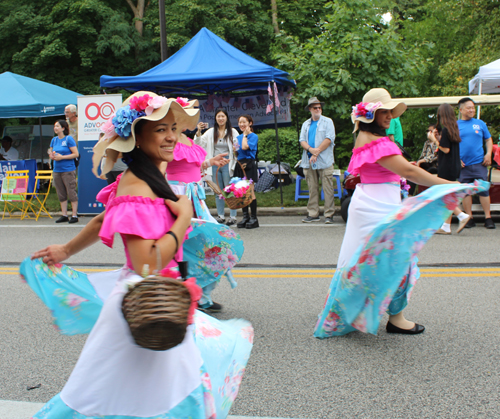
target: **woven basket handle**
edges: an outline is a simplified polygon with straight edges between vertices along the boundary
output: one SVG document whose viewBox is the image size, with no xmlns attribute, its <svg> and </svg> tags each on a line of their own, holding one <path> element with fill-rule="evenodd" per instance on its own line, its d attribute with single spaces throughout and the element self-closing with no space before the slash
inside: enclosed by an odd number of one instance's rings
<svg viewBox="0 0 500 419">
<path fill-rule="evenodd" d="M 160 274 L 158 273 L 163 269 L 162 265 L 162 261 L 161 254 L 159 247 L 157 244 L 155 244 L 157 260 L 156 267 L 155 271 L 152 273 L 156 274 Z"/>
<path fill-rule="evenodd" d="M 174 259 L 177 263 L 179 268 L 179 272 L 183 281 L 185 281 L 188 277 L 188 262 L 186 261 L 177 261 L 176 257 L 174 254 Z M 156 251 L 157 261 L 156 268 L 153 274 L 158 275 L 163 268 L 162 263 L 162 259 L 160 250 L 158 245 L 155 245 Z"/>
</svg>

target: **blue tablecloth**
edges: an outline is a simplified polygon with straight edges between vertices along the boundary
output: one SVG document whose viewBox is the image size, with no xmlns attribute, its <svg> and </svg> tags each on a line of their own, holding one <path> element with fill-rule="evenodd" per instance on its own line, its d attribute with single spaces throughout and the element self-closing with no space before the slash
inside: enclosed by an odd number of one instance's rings
<svg viewBox="0 0 500 419">
<path fill-rule="evenodd" d="M 6 175 L 6 171 L 22 170 L 29 170 L 29 175 L 28 192 L 33 192 L 35 185 L 35 179 L 37 167 L 36 159 L 30 159 L 28 160 L 18 160 L 8 161 L 0 160 L 0 188 Z"/>
</svg>

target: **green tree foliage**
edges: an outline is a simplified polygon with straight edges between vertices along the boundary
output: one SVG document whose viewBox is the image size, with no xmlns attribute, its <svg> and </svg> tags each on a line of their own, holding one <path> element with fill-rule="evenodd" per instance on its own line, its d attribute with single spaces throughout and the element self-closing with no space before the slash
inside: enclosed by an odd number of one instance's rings
<svg viewBox="0 0 500 419">
<path fill-rule="evenodd" d="M 298 84 L 292 109 L 293 124 L 302 122 L 310 116 L 303 108 L 309 96 L 317 96 L 326 103 L 324 114 L 334 120 L 337 132 L 336 145 L 336 162 L 345 167 L 350 156 L 353 137 L 349 117 L 352 105 L 360 101 L 364 93 L 372 87 L 386 87 L 394 97 L 467 95 L 467 81 L 477 73 L 479 66 L 500 58 L 500 15 L 499 0 L 251 0 L 165 0 L 167 36 L 170 56 L 182 48 L 202 27 L 206 27 L 236 47 L 258 59 L 291 72 Z M 98 93 L 100 75 L 135 75 L 160 63 L 160 32 L 157 0 L 1 0 L 0 5 L 0 72 L 9 71 L 59 85 L 84 94 Z M 435 109 L 409 110 L 401 119 L 405 136 L 405 146 L 418 155 L 425 138 L 425 129 L 436 113 Z M 295 148 L 296 134 L 290 129 L 280 131 L 284 161 L 293 162 L 299 149 Z M 483 107 L 481 117 L 488 123 L 495 138 L 500 131 L 500 112 L 497 107 Z M 264 145 L 262 158 L 275 160 L 274 141 L 270 138 Z M 381 16 L 389 11 L 393 19 L 388 23 L 382 21 Z M 273 9 L 276 17 L 274 29 L 272 18 Z"/>
<path fill-rule="evenodd" d="M 479 67 L 500 58 L 500 2 L 496 0 L 420 0 L 415 2 L 411 0 L 398 0 L 393 5 L 393 13 L 397 13 L 402 17 L 400 31 L 409 47 L 418 48 L 427 64 L 424 72 L 420 74 L 417 80 L 417 86 L 422 96 L 468 96 L 468 82 L 478 72 Z M 435 122 L 430 116 L 436 114 L 434 109 L 427 112 L 419 112 L 421 116 L 418 121 L 411 121 L 409 130 L 405 130 L 414 140 L 415 144 L 421 144 L 425 141 L 424 130 L 429 121 Z M 496 139 L 500 130 L 500 113 L 497 107 L 482 107 L 481 116 L 490 126 L 490 130 Z M 410 9 L 404 10 L 409 1 L 412 5 Z"/>
<path fill-rule="evenodd" d="M 165 0 L 167 39 L 170 54 L 174 53 L 185 45 L 201 28 L 205 27 L 240 50 L 260 60 L 269 60 L 269 51 L 273 36 L 273 31 L 271 23 L 270 1 L 244 0 L 219 0 L 215 2 L 206 0 Z M 147 27 L 154 31 L 155 35 L 153 40 L 159 49 L 160 37 L 158 7 L 158 0 L 152 0 L 145 17 Z"/>
<path fill-rule="evenodd" d="M 289 164 L 293 167 L 297 161 L 302 157 L 302 149 L 299 144 L 297 130 L 293 127 L 286 128 L 279 128 L 278 133 L 280 148 L 280 153 L 281 161 Z M 267 129 L 258 132 L 259 139 L 258 146 L 259 147 L 258 154 L 259 160 L 266 161 L 277 162 L 276 134 L 274 129 Z"/>
<path fill-rule="evenodd" d="M 86 94 L 97 93 L 99 89 L 99 76 L 103 74 L 119 74 L 127 67 L 132 68 L 139 67 L 135 58 L 135 49 L 140 46 L 139 35 L 132 25 L 131 13 L 126 4 L 118 1 L 88 0 L 48 0 L 38 3 L 27 0 L 17 0 L 8 2 L 0 12 L 3 18 L 0 24 L 0 43 L 5 46 L 0 50 L 0 70 L 13 72 L 59 85 Z"/>
<path fill-rule="evenodd" d="M 276 0 L 277 4 L 277 14 L 278 26 L 282 34 L 291 35 L 297 38 L 300 42 L 304 42 L 313 36 L 317 36 L 322 32 L 319 25 L 321 18 L 324 14 L 324 9 L 329 0 L 300 0 L 296 1 L 280 0 Z M 281 46 L 278 41 L 278 46 Z"/>
<path fill-rule="evenodd" d="M 361 100 L 364 94 L 372 87 L 383 87 L 389 90 L 393 97 L 414 95 L 418 93 L 415 81 L 424 66 L 416 48 L 406 49 L 400 36 L 394 29 L 394 25 L 382 24 L 381 14 L 385 12 L 376 6 L 375 1 L 349 0 L 326 3 L 327 13 L 319 23 L 320 33 L 302 44 L 296 36 L 284 36 L 282 41 L 287 50 L 283 52 L 276 52 L 276 57 L 281 67 L 291 73 L 299 85 L 294 99 L 305 105 L 308 97 L 316 96 L 325 102 L 323 114 L 334 119 L 337 133 L 335 150 L 336 160 L 341 166 L 346 166 L 351 154 L 353 141 L 350 117 L 352 106 Z"/>
</svg>

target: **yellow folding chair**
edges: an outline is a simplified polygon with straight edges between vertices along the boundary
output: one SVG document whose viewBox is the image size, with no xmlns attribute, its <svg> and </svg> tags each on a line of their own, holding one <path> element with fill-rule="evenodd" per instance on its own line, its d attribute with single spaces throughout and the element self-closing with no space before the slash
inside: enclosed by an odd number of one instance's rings
<svg viewBox="0 0 500 419">
<path fill-rule="evenodd" d="M 16 217 L 15 212 L 20 212 L 19 216 L 22 221 L 27 215 L 25 210 L 28 204 L 26 197 L 28 193 L 29 174 L 29 170 L 20 170 L 18 171 L 6 171 L 0 192 L 0 201 L 4 201 L 4 209 L 2 219 L 3 221 L 7 212 L 11 218 Z"/>
<path fill-rule="evenodd" d="M 34 192 L 27 193 L 27 204 L 25 208 L 25 213 L 31 211 L 34 215 L 37 221 L 40 216 L 47 216 L 50 218 L 52 218 L 45 206 L 46 201 L 49 195 L 53 179 L 53 174 L 52 170 L 37 170 L 35 178 L 35 185 Z M 47 188 L 45 192 L 35 192 L 43 185 L 45 189 L 45 183 Z"/>
</svg>

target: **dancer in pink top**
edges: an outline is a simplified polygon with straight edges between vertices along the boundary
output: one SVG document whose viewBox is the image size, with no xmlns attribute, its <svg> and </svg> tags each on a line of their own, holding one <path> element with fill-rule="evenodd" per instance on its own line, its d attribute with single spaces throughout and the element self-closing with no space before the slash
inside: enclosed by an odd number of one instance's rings
<svg viewBox="0 0 500 419">
<path fill-rule="evenodd" d="M 243 241 L 231 228 L 223 224 L 219 224 L 211 215 L 205 201 L 205 192 L 201 182 L 201 170 L 214 166 L 225 166 L 229 161 L 224 154 L 220 154 L 209 159 L 206 158 L 207 152 L 201 147 L 182 134 L 174 150 L 174 159 L 168 163 L 166 171 L 168 180 L 175 193 L 181 195 L 187 195 L 192 202 L 196 218 L 208 222 L 199 229 L 196 229 L 193 234 L 198 233 L 195 237 L 187 239 L 184 244 L 185 258 L 189 263 L 190 275 L 197 277 L 197 282 L 202 288 L 203 294 L 199 302 L 200 309 L 209 312 L 218 312 L 222 311 L 222 305 L 212 301 L 211 294 L 221 277 L 225 276 L 233 288 L 237 285 L 230 270 L 241 259 L 243 252 Z M 218 263 L 205 263 L 204 266 L 200 266 L 198 253 L 202 249 L 212 262 L 217 259 Z M 211 243 L 205 250 L 206 243 Z"/>
<path fill-rule="evenodd" d="M 355 125 L 355 132 L 360 129 L 347 172 L 360 175 L 361 181 L 357 186 L 350 204 L 346 230 L 338 260 L 337 268 L 329 289 L 323 309 L 318 318 L 314 334 L 318 338 L 340 336 L 357 330 L 376 334 L 382 317 L 387 311 L 389 318 L 386 327 L 387 333 L 418 334 L 424 332 L 425 327 L 406 319 L 403 313 L 419 276 L 416 255 L 465 194 L 466 189 L 486 189 L 488 185 L 463 185 L 433 176 L 424 170 L 410 163 L 401 154 L 401 150 L 385 135 L 391 119 L 399 116 L 407 109 L 405 104 L 393 99 L 385 89 L 371 89 L 363 98 L 362 102 L 353 107 L 352 120 Z M 401 176 L 415 183 L 433 187 L 416 197 L 401 201 Z"/>
<path fill-rule="evenodd" d="M 33 418 L 39 419 L 95 418 L 114 419 L 225 418 L 237 394 L 252 345 L 253 333 L 251 325 L 243 320 L 220 321 L 197 310 L 182 343 L 166 351 L 155 351 L 138 346 L 134 341 L 121 309 L 122 301 L 130 283 L 142 281 L 144 275 L 161 270 L 166 266 L 174 268 L 183 256 L 182 244 L 187 234 L 205 230 L 203 220 L 192 221 L 192 203 L 184 196 L 176 196 L 165 179 L 164 163 L 172 160 L 175 146 L 183 128 L 195 127 L 199 113 L 190 103 L 162 98 L 150 92 L 138 92 L 128 99 L 112 118 L 113 128 L 105 139 L 94 148 L 94 168 L 99 167 L 100 159 L 105 151 L 112 168 L 114 156 L 121 152 L 129 167 L 121 177 L 100 192 L 98 198 L 106 207 L 98 234 L 105 245 L 112 246 L 114 234 L 118 233 L 124 242 L 126 264 L 121 270 L 88 276 L 59 263 L 48 265 L 43 261 L 52 254 L 49 246 L 23 261 L 20 271 L 23 277 L 49 308 L 60 331 L 67 334 L 90 333 L 76 366 L 61 393 L 54 396 Z M 81 249 L 96 241 L 95 222 L 79 239 L 72 249 Z M 193 299 L 196 292 L 188 287 Z"/>
</svg>

